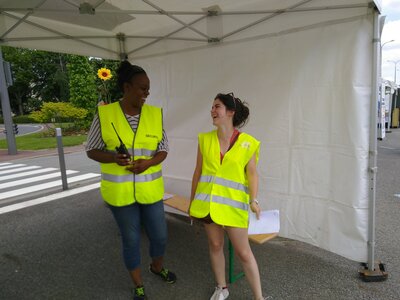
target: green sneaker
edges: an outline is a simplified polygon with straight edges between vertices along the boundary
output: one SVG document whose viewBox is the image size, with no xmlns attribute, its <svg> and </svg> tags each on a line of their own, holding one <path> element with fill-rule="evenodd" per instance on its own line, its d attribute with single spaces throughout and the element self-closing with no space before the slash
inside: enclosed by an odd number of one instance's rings
<svg viewBox="0 0 400 300">
<path fill-rule="evenodd" d="M 146 300 L 147 298 L 145 294 L 144 286 L 138 286 L 134 289 L 134 293 L 133 300 Z"/>
<path fill-rule="evenodd" d="M 158 272 L 153 271 L 151 265 L 149 267 L 149 271 L 154 274 L 159 276 L 166 282 L 171 284 L 176 282 L 177 278 L 175 274 L 167 269 L 166 268 L 162 268 L 160 272 L 156 273 Z"/>
</svg>

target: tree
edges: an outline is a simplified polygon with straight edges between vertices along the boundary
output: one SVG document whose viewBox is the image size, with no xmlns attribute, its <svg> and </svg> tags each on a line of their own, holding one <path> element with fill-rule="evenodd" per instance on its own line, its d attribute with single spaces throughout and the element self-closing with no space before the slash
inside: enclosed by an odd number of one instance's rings
<svg viewBox="0 0 400 300">
<path fill-rule="evenodd" d="M 88 112 L 87 116 L 87 120 L 92 120 L 100 94 L 98 89 L 100 82 L 97 76 L 97 70 L 102 67 L 106 67 L 114 73 L 120 63 L 116 61 L 90 58 L 81 56 L 18 48 L 6 47 L 2 47 L 5 60 L 10 62 L 14 80 L 14 84 L 9 87 L 10 103 L 13 112 L 22 115 L 38 109 L 46 102 L 71 102 L 77 107 L 85 108 Z M 121 93 L 118 88 L 116 82 L 116 75 L 108 82 L 109 92 L 113 101 L 117 100 L 121 97 Z"/>
<path fill-rule="evenodd" d="M 3 47 L 4 59 L 10 63 L 14 81 L 13 85 L 9 87 L 10 104 L 13 111 L 21 115 L 37 107 L 37 102 L 56 101 L 68 101 L 69 97 L 68 80 L 66 69 L 66 64 L 70 55 L 35 50 L 7 47 Z M 29 102 L 36 104 L 34 105 L 30 104 Z"/>
<path fill-rule="evenodd" d="M 35 50 L 31 50 L 32 58 L 32 69 L 35 76 L 34 79 L 34 83 L 32 86 L 32 92 L 36 98 L 40 99 L 45 102 L 52 101 L 61 102 L 65 102 L 69 101 L 69 97 L 68 78 L 66 70 L 66 65 L 71 56 L 66 54 L 48 52 Z"/>
<path fill-rule="evenodd" d="M 13 85 L 8 88 L 9 95 L 10 101 L 10 105 L 13 111 L 18 112 L 18 114 L 23 115 L 24 113 L 23 107 L 23 103 L 27 101 L 30 97 L 31 93 L 30 87 L 34 76 L 32 69 L 27 67 L 31 64 L 31 56 L 29 52 L 25 49 L 14 48 L 8 47 L 3 47 L 4 60 L 10 62 L 12 71 L 13 79 Z"/>
<path fill-rule="evenodd" d="M 89 61 L 88 57 L 78 56 L 73 56 L 67 65 L 67 69 L 69 74 L 69 81 L 70 101 L 74 106 L 84 108 L 88 111 L 88 118 L 92 120 L 98 100 L 98 96 L 96 82 L 96 74 L 93 70 L 93 68 Z"/>
</svg>

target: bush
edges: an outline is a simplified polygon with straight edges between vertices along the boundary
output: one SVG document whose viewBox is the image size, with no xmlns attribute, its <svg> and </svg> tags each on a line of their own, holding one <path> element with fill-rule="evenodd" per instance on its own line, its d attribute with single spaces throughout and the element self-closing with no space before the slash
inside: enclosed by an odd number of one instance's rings
<svg viewBox="0 0 400 300">
<path fill-rule="evenodd" d="M 53 123 L 58 122 L 56 123 L 75 120 L 81 120 L 85 118 L 87 114 L 87 110 L 82 108 L 78 108 L 69 103 L 59 102 L 47 102 L 43 104 L 43 105 L 40 111 L 36 111 L 31 114 L 31 117 L 38 122 L 43 123 L 47 123 L 51 122 Z"/>
<path fill-rule="evenodd" d="M 13 123 L 19 124 L 34 123 L 38 123 L 29 115 L 21 115 L 19 116 L 15 116 L 11 119 L 13 119 Z M 4 124 L 4 120 L 2 116 L 0 116 L 0 124 Z"/>
<path fill-rule="evenodd" d="M 35 123 L 37 122 L 29 115 L 19 115 L 21 116 L 17 116 L 13 117 L 13 122 L 18 124 Z"/>
<path fill-rule="evenodd" d="M 55 137 L 56 135 L 56 130 L 55 128 L 57 127 L 61 128 L 62 132 L 62 136 L 78 136 L 87 135 L 88 129 L 80 124 L 82 122 L 79 122 L 75 123 L 60 123 L 55 127 L 54 124 L 45 124 L 46 130 L 43 131 L 39 133 L 41 137 Z"/>
</svg>

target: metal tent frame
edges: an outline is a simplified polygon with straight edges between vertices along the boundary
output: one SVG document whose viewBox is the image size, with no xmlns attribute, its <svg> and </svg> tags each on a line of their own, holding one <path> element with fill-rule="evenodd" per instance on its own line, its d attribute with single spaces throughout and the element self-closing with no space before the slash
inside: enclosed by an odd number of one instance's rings
<svg viewBox="0 0 400 300">
<path fill-rule="evenodd" d="M 310 6 L 315 0 L 308 0 L 296 1 L 287 7 L 276 9 L 222 10 L 216 5 L 200 10 L 170 10 L 162 8 L 153 1 L 145 0 L 140 2 L 151 8 L 134 10 L 114 6 L 115 1 L 95 0 L 87 2 L 68 0 L 38 0 L 34 1 L 22 1 L 22 4 L 8 5 L 0 4 L 0 14 L 14 24 L 5 29 L 0 25 L 0 45 L 22 46 L 27 42 L 37 44 L 55 41 L 65 41 L 77 43 L 87 48 L 83 55 L 88 51 L 92 51 L 94 56 L 100 56 L 113 59 L 126 59 L 131 56 L 147 57 L 139 53 L 143 50 L 166 41 L 194 42 L 196 47 L 207 47 L 221 43 L 233 42 L 247 38 L 256 38 L 260 36 L 244 37 L 239 35 L 262 23 L 273 20 L 282 15 L 318 11 L 369 8 L 374 10 L 374 18 L 373 63 L 373 88 L 371 100 L 371 109 L 369 161 L 370 180 L 369 199 L 368 260 L 368 271 L 376 270 L 374 257 L 375 237 L 375 206 L 377 139 L 376 121 L 378 92 L 378 72 L 380 33 L 378 29 L 380 5 L 380 1 L 363 1 L 359 3 L 318 6 Z M 83 15 L 106 18 L 113 16 L 127 20 L 147 16 L 167 18 L 178 26 L 166 33 L 154 34 L 134 34 L 127 32 L 108 33 L 102 29 L 94 30 L 90 33 L 70 32 L 52 28 L 38 22 L 38 18 L 60 12 L 74 16 Z M 244 15 L 251 16 L 255 18 L 246 24 L 242 25 L 223 34 L 214 36 L 199 28 L 199 24 L 212 18 L 231 17 L 239 17 Z M 3 64 L 0 65 L 1 98 L 9 148 L 9 154 L 16 154 L 15 138 L 12 132 L 12 120 L 5 80 Z M 31 35 L 13 35 L 23 25 L 39 31 L 43 34 Z M 58 2 L 64 7 L 45 6 L 44 5 Z M 189 31 L 192 36 L 179 36 L 184 31 Z M 173 50 L 158 52 L 160 53 L 170 53 L 183 50 Z M 130 41 L 142 41 L 133 47 Z M 287 28 L 281 32 L 287 32 L 297 28 Z M 304 26 L 319 26 L 320 22 Z M 272 35 L 280 33 L 273 32 L 262 35 Z M 65 49 L 65 52 L 75 53 L 75 51 Z M 6 1 L 6 4 L 16 2 Z M 326 22 L 334 22 L 333 19 Z M 154 53 L 149 56 L 159 54 Z"/>
</svg>

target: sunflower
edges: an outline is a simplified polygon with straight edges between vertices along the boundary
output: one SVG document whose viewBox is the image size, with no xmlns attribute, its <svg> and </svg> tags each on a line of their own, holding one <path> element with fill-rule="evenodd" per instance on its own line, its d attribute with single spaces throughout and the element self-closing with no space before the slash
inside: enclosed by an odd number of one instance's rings
<svg viewBox="0 0 400 300">
<path fill-rule="evenodd" d="M 112 78 L 112 75 L 110 70 L 106 68 L 100 68 L 97 72 L 97 74 L 100 79 L 104 81 L 106 81 Z"/>
</svg>

